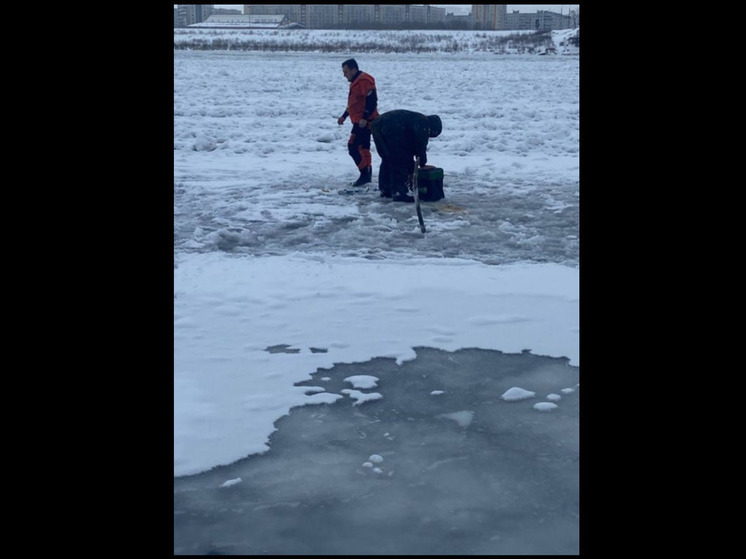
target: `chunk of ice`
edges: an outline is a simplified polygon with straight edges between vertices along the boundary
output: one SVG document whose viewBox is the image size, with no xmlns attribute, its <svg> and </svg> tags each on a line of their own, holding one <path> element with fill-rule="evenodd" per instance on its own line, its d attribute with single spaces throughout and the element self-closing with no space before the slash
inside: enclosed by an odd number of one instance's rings
<svg viewBox="0 0 746 559">
<path fill-rule="evenodd" d="M 517 401 L 525 399 L 533 398 L 535 396 L 535 392 L 526 390 L 519 387 L 512 387 L 502 394 L 500 398 L 506 401 Z"/>
<path fill-rule="evenodd" d="M 541 402 L 534 404 L 533 408 L 539 411 L 545 412 L 546 411 L 550 411 L 558 407 L 557 406 L 557 405 L 553 403 L 549 402 Z"/>
</svg>

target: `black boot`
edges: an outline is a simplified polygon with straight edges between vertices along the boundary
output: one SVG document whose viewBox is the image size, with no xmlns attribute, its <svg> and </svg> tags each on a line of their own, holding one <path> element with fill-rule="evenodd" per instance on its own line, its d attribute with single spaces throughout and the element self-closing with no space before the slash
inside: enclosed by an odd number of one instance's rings
<svg viewBox="0 0 746 559">
<path fill-rule="evenodd" d="M 360 172 L 360 176 L 356 182 L 352 183 L 352 186 L 361 186 L 368 183 L 372 182 L 372 168 L 373 167 L 369 166 Z"/>
<path fill-rule="evenodd" d="M 413 203 L 414 201 L 414 197 L 407 194 L 403 194 L 398 192 L 393 194 L 392 199 L 393 201 L 398 202 L 402 202 Z"/>
</svg>

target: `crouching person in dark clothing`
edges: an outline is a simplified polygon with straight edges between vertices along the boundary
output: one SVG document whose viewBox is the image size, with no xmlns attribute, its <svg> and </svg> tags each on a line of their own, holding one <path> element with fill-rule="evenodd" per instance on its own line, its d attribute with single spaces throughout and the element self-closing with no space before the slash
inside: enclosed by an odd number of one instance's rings
<svg viewBox="0 0 746 559">
<path fill-rule="evenodd" d="M 441 119 L 436 115 L 426 116 L 420 113 L 407 110 L 394 110 L 382 114 L 373 121 L 371 129 L 377 152 L 381 160 L 378 182 L 382 197 L 391 197 L 396 201 L 414 201 L 407 193 L 408 180 L 415 171 L 414 157 L 419 155 L 419 163 L 422 168 L 427 162 L 426 150 L 429 138 L 437 137 L 441 133 L 442 127 Z"/>
</svg>

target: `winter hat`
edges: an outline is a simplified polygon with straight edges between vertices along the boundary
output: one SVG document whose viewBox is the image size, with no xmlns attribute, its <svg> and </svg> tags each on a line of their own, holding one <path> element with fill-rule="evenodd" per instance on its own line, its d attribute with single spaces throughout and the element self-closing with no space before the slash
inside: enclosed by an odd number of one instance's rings
<svg viewBox="0 0 746 559">
<path fill-rule="evenodd" d="M 429 137 L 433 138 L 438 136 L 442 130 L 442 123 L 440 117 L 437 115 L 429 115 L 427 117 L 429 124 Z"/>
</svg>

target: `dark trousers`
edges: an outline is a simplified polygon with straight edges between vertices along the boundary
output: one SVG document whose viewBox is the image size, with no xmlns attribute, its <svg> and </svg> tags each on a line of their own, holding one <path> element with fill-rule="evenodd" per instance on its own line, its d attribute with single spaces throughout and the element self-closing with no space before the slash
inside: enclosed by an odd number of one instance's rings
<svg viewBox="0 0 746 559">
<path fill-rule="evenodd" d="M 372 165 L 372 159 L 370 151 L 370 147 L 371 131 L 369 127 L 361 128 L 354 123 L 348 143 L 348 151 L 358 169 L 362 171 L 366 169 Z"/>
<path fill-rule="evenodd" d="M 376 147 L 377 152 L 381 160 L 378 178 L 379 190 L 386 195 L 396 194 L 407 195 L 407 182 L 414 169 L 414 156 L 410 153 L 399 153 L 389 149 L 385 140 L 377 128 L 373 125 L 373 137 Z"/>
<path fill-rule="evenodd" d="M 393 194 L 407 195 L 408 184 L 414 168 L 414 163 L 413 159 L 389 158 L 382 157 L 378 177 L 379 190 L 386 195 Z"/>
</svg>

